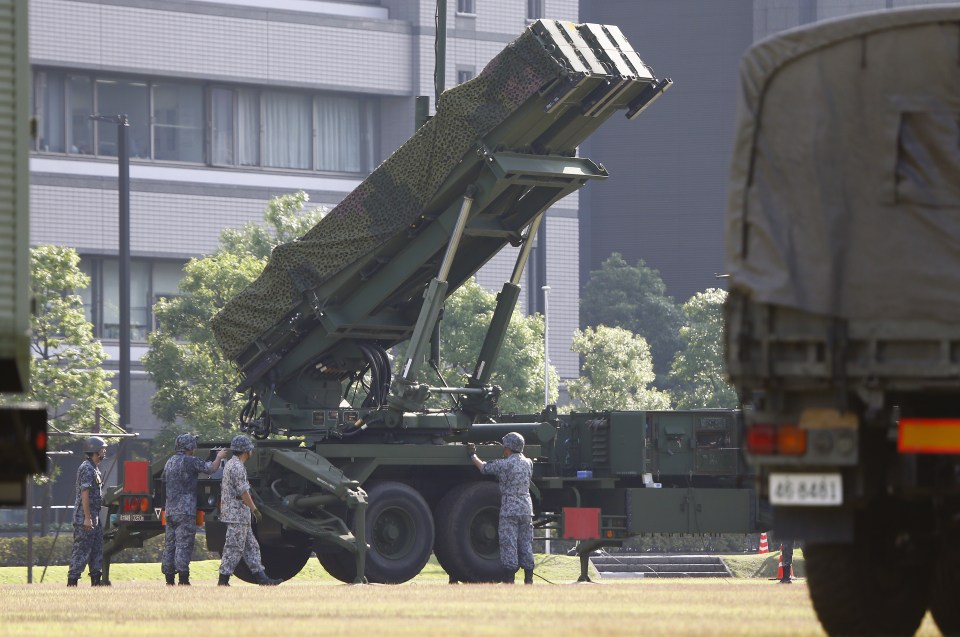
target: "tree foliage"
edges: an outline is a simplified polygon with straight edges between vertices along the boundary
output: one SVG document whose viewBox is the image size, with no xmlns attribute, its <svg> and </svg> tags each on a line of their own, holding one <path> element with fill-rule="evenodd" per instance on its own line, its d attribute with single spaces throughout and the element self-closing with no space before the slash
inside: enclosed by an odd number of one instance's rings
<svg viewBox="0 0 960 637">
<path fill-rule="evenodd" d="M 116 410 L 117 393 L 110 384 L 111 373 L 101 366 L 107 357 L 99 340 L 94 339 L 92 325 L 85 317 L 82 300 L 76 292 L 89 286 L 89 279 L 79 268 L 80 256 L 71 248 L 43 245 L 31 249 L 31 280 L 36 309 L 31 321 L 30 391 L 25 395 L 0 395 L 0 403 L 31 401 L 42 403 L 47 407 L 50 431 L 95 432 L 98 409 L 101 417 L 99 425 L 104 434 L 120 432 Z M 53 449 L 68 443 L 70 438 L 51 438 L 49 447 Z"/>
<path fill-rule="evenodd" d="M 222 232 L 219 249 L 211 256 L 190 261 L 185 268 L 185 275 L 179 285 L 180 296 L 159 300 L 154 309 L 159 328 L 148 337 L 149 351 L 143 358 L 143 363 L 157 388 L 151 404 L 154 414 L 166 424 L 156 442 L 160 449 L 170 449 L 175 436 L 187 430 L 209 439 L 227 438 L 234 433 L 243 399 L 235 390 L 239 380 L 233 364 L 223 357 L 210 328 L 210 320 L 232 298 L 261 273 L 273 248 L 294 239 L 317 223 L 326 211 L 322 208 L 304 210 L 308 199 L 304 192 L 273 198 L 267 206 L 263 226 L 251 223 L 239 230 L 229 229 Z"/>
<path fill-rule="evenodd" d="M 621 327 L 645 338 L 650 347 L 654 369 L 658 377 L 658 385 L 664 386 L 672 359 L 682 345 L 678 334 L 682 323 L 682 314 L 673 299 L 666 294 L 666 287 L 658 271 L 649 267 L 642 259 L 634 266 L 629 265 L 619 253 L 614 253 L 603 262 L 600 270 L 592 271 L 585 287 L 581 303 L 581 318 L 584 325 L 590 327 L 604 325 L 610 327 Z"/>
<path fill-rule="evenodd" d="M 595 328 L 588 328 L 574 332 L 571 350 L 583 356 L 582 376 L 569 384 L 569 393 L 582 410 L 643 410 L 666 409 L 670 408 L 670 395 L 650 386 L 655 377 L 649 347 L 644 337 L 635 334 L 623 328 L 601 325 Z"/>
<path fill-rule="evenodd" d="M 508 326 L 506 337 L 490 382 L 504 388 L 499 404 L 503 413 L 538 413 L 543 409 L 544 397 L 543 320 L 541 315 L 524 316 L 516 309 Z M 448 383 L 459 386 L 472 374 L 496 304 L 496 296 L 483 288 L 473 279 L 469 279 L 447 300 L 441 325 L 441 372 Z M 555 402 L 558 395 L 558 374 L 551 366 L 551 402 Z M 436 382 L 435 372 L 421 370 L 420 381 L 432 384 Z"/>
<path fill-rule="evenodd" d="M 709 408 L 737 408 L 738 400 L 734 388 L 725 380 L 724 369 L 723 332 L 723 304 L 726 298 L 726 292 L 715 287 L 696 294 L 682 306 L 687 323 L 680 329 L 680 336 L 686 347 L 675 355 L 671 370 L 671 377 L 678 409 Z"/>
</svg>

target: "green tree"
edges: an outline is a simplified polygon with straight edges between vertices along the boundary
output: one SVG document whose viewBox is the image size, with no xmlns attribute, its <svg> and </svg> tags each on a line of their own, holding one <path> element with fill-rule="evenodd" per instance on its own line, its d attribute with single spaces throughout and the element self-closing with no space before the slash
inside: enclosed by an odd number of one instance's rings
<svg viewBox="0 0 960 637">
<path fill-rule="evenodd" d="M 582 376 L 569 384 L 569 393 L 583 410 L 643 410 L 670 409 L 670 394 L 649 386 L 655 378 L 649 347 L 644 337 L 634 334 L 624 328 L 601 326 L 574 332 L 571 350 L 583 356 Z"/>
<path fill-rule="evenodd" d="M 273 198 L 266 208 L 263 225 L 249 223 L 240 230 L 228 229 L 221 233 L 220 248 L 211 256 L 192 260 L 185 266 L 185 274 L 179 286 L 180 295 L 171 299 L 162 299 L 153 307 L 159 328 L 148 337 L 149 350 L 142 360 L 157 389 L 151 401 L 152 412 L 167 425 L 155 441 L 159 450 L 170 450 L 177 434 L 188 431 L 209 439 L 226 438 L 233 434 L 244 398 L 235 391 L 239 379 L 233 364 L 223 357 L 210 328 L 210 320 L 232 298 L 261 273 L 273 248 L 294 239 L 316 224 L 326 212 L 325 208 L 305 209 L 308 198 L 304 192 Z"/>
<path fill-rule="evenodd" d="M 267 204 L 262 223 L 249 222 L 239 229 L 228 228 L 221 232 L 218 253 L 231 253 L 239 255 L 248 255 L 264 259 L 268 258 L 275 247 L 299 238 L 314 226 L 329 211 L 323 206 L 310 210 L 306 208 L 309 198 L 305 192 L 300 191 L 295 193 L 279 196 L 271 199 Z"/>
<path fill-rule="evenodd" d="M 505 413 L 539 413 L 543 408 L 544 394 L 543 323 L 541 315 L 524 316 L 516 310 L 510 321 L 505 340 L 490 382 L 505 389 L 499 400 L 501 411 Z M 448 383 L 459 385 L 471 376 L 496 304 L 496 296 L 483 288 L 473 279 L 469 279 L 447 300 L 441 325 L 441 372 Z M 558 375 L 551 366 L 551 403 L 557 400 Z M 437 375 L 430 370 L 421 370 L 419 381 L 434 384 Z M 401 352 L 406 344 L 400 344 Z"/>
<path fill-rule="evenodd" d="M 738 399 L 734 388 L 725 380 L 724 369 L 723 332 L 723 304 L 726 298 L 726 292 L 720 289 L 712 288 L 696 294 L 682 306 L 687 322 L 680 330 L 680 336 L 686 347 L 677 353 L 672 364 L 671 375 L 677 407 L 683 409 L 706 408 L 737 408 Z"/>
<path fill-rule="evenodd" d="M 92 325 L 86 320 L 82 301 L 77 291 L 89 286 L 89 278 L 79 268 L 80 256 L 71 248 L 52 246 L 37 246 L 31 250 L 31 274 L 32 290 L 36 304 L 36 313 L 32 318 L 30 391 L 26 396 L 12 395 L 0 396 L 0 402 L 37 401 L 47 406 L 50 431 L 91 432 L 95 431 L 97 410 L 101 416 L 100 426 L 103 433 L 119 433 L 116 405 L 116 391 L 110 385 L 111 374 L 101 366 L 107 357 L 100 342 L 93 337 Z M 69 443 L 69 438 L 51 438 L 50 449 Z"/>
<path fill-rule="evenodd" d="M 592 271 L 585 287 L 581 303 L 581 320 L 586 327 L 606 326 L 623 328 L 644 337 L 650 347 L 658 386 L 665 388 L 671 361 L 682 345 L 678 333 L 682 323 L 682 312 L 673 299 L 666 294 L 666 287 L 658 271 L 650 267 L 641 259 L 636 266 L 629 265 L 619 253 L 614 253 L 603 262 L 600 270 Z"/>
</svg>

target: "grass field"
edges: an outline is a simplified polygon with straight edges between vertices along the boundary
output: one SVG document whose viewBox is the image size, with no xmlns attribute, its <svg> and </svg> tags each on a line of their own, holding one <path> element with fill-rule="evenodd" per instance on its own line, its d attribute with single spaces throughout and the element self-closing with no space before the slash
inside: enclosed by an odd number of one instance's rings
<svg viewBox="0 0 960 637">
<path fill-rule="evenodd" d="M 25 568 L 0 568 L 0 635 L 65 637 L 81 630 L 111 636 L 134 635 L 146 637 L 189 632 L 212 636 L 251 635 L 266 637 L 293 637 L 322 635 L 446 637 L 460 635 L 545 635 L 549 637 L 645 636 L 823 636 L 802 581 L 787 587 L 761 577 L 729 579 L 647 579 L 631 582 L 575 584 L 579 569 L 575 558 L 537 556 L 542 563 L 538 571 L 553 584 L 538 579 L 534 587 L 494 585 L 447 585 L 445 573 L 432 562 L 415 580 L 401 586 L 350 586 L 331 580 L 313 560 L 296 578 L 275 588 L 263 588 L 234 581 L 230 589 L 215 586 L 217 561 L 193 563 L 191 588 L 164 586 L 157 564 L 119 564 L 112 566 L 113 587 L 93 589 L 84 580 L 76 590 L 65 588 L 65 567 L 50 567 L 43 584 L 24 585 Z M 940 634 L 928 615 L 917 635 L 928 637 Z M 760 564 L 766 557 L 744 556 Z"/>
</svg>

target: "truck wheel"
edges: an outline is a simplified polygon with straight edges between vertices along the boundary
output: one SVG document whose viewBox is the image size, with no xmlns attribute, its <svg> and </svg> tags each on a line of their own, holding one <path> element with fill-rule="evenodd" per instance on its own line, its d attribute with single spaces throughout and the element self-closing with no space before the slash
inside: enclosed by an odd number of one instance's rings
<svg viewBox="0 0 960 637">
<path fill-rule="evenodd" d="M 478 481 L 459 485 L 445 496 L 437 508 L 437 527 L 434 551 L 440 564 L 454 580 L 475 583 L 499 581 L 503 576 L 499 558 L 499 542 L 498 531 L 500 500 L 499 485 L 493 482 Z"/>
<path fill-rule="evenodd" d="M 810 597 L 823 628 L 830 635 L 914 635 L 926 611 L 930 577 L 929 562 L 911 548 L 891 543 L 885 549 L 862 534 L 853 545 L 841 544 L 808 545 L 804 550 Z"/>
<path fill-rule="evenodd" d="M 266 573 L 270 578 L 286 580 L 293 578 L 301 571 L 306 564 L 312 551 L 310 547 L 288 546 L 281 546 L 261 544 L 261 559 Z M 256 579 L 244 560 L 240 560 L 233 574 L 243 581 L 250 583 L 255 583 Z"/>
<path fill-rule="evenodd" d="M 397 584 L 405 582 L 419 574 L 429 559 L 434 539 L 433 517 L 426 500 L 413 488 L 400 482 L 380 482 L 367 490 L 368 503 L 365 516 L 367 542 L 370 547 L 366 556 L 365 576 L 370 583 Z M 343 550 L 334 550 L 317 554 L 320 563 L 330 575 L 343 582 L 351 583 L 355 581 L 356 568 L 353 554 Z"/>
<path fill-rule="evenodd" d="M 951 537 L 949 534 L 944 542 L 937 560 L 934 582 L 931 593 L 930 611 L 940 631 L 947 637 L 960 637 L 960 607 L 957 603 L 957 591 L 960 591 L 960 539 L 960 533 L 954 533 Z"/>
</svg>

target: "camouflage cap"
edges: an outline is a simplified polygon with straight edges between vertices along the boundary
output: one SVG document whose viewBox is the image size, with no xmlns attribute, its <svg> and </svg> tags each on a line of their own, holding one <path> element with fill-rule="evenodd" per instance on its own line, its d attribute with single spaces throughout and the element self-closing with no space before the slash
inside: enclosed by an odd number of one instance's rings
<svg viewBox="0 0 960 637">
<path fill-rule="evenodd" d="M 189 433 L 185 433 L 177 436 L 175 443 L 175 451 L 179 452 L 195 450 L 197 447 L 198 436 Z"/>
<path fill-rule="evenodd" d="M 252 452 L 254 448 L 254 444 L 247 436 L 241 435 L 237 435 L 231 440 L 230 449 L 232 452 L 237 453 Z"/>
<path fill-rule="evenodd" d="M 524 439 L 521 434 L 514 432 L 510 432 L 503 437 L 503 446 L 517 453 L 522 453 L 525 443 Z"/>
<path fill-rule="evenodd" d="M 84 453 L 90 454 L 95 453 L 108 446 L 103 438 L 96 436 L 92 436 L 85 441 L 83 447 Z"/>
</svg>

